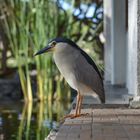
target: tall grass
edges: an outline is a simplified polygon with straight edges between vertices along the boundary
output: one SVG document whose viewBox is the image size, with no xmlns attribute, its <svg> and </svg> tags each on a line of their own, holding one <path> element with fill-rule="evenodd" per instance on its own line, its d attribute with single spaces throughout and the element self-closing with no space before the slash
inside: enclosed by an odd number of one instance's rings
<svg viewBox="0 0 140 140">
<path fill-rule="evenodd" d="M 58 23 L 59 11 L 57 6 L 55 2 L 54 1 L 46 0 L 38 1 L 40 0 L 35 0 L 35 2 L 30 4 L 31 10 L 32 8 L 34 12 L 34 16 L 32 17 L 32 21 L 31 28 L 32 36 L 34 47 L 34 52 L 35 52 L 40 49 L 47 45 L 51 38 L 55 38 L 57 36 L 58 32 Z M 60 82 L 60 78 L 56 79 L 55 81 L 56 77 L 60 77 L 57 70 L 57 68 L 53 64 L 52 57 L 49 55 L 42 55 L 35 58 L 35 59 L 37 71 L 38 92 L 38 96 L 39 100 L 42 100 L 47 99 L 52 100 L 52 98 L 54 90 L 54 83 L 56 80 L 56 86 Z M 60 94 L 62 93 L 58 93 L 58 95 Z M 66 83 L 65 86 L 66 88 Z"/>
<path fill-rule="evenodd" d="M 17 0 L 13 1 L 5 1 L 5 3 L 4 3 L 9 14 L 10 15 L 6 17 L 8 18 L 4 18 L 4 25 L 9 41 L 9 45 L 11 48 L 15 58 L 16 58 L 20 80 L 25 101 L 32 101 L 32 97 L 31 82 L 29 72 L 29 67 L 28 63 L 29 59 L 29 53 L 28 49 L 29 45 L 29 22 L 27 18 L 24 13 L 26 12 L 27 4 L 24 2 L 20 2 Z M 24 65 L 24 69 L 23 67 Z"/>
<path fill-rule="evenodd" d="M 52 100 L 55 88 L 57 92 L 62 92 L 60 85 L 60 77 L 58 71 L 53 63 L 52 58 L 50 55 L 43 55 L 33 58 L 33 53 L 46 46 L 47 42 L 52 38 L 56 37 L 58 34 L 58 22 L 60 22 L 58 16 L 61 16 L 60 11 L 57 6 L 56 2 L 48 0 L 20 0 L 22 1 L 16 0 L 5 0 L 3 3 L 6 8 L 8 12 L 8 16 L 3 20 L 3 24 L 9 40 L 9 45 L 11 48 L 15 58 L 16 58 L 18 69 L 21 85 L 25 101 L 31 101 L 33 100 L 32 93 L 32 87 L 30 73 L 31 68 L 31 64 L 30 62 L 34 59 L 33 63 L 35 63 L 37 72 L 37 83 L 38 87 L 37 94 L 38 99 L 41 100 L 47 99 Z M 63 88 L 68 86 L 63 82 Z M 66 88 L 66 92 L 70 91 L 68 90 L 70 89 Z M 61 93 L 58 93 L 59 97 L 61 96 Z M 54 83 L 57 86 L 59 87 L 54 87 Z"/>
<path fill-rule="evenodd" d="M 32 64 L 36 65 L 37 77 L 36 75 L 37 87 L 37 96 L 40 101 L 46 99 L 51 100 L 54 96 L 58 99 L 64 98 L 64 96 L 62 93 L 67 93 L 65 98 L 70 98 L 70 88 L 68 88 L 67 84 L 59 73 L 56 67 L 53 62 L 52 58 L 50 54 L 46 54 L 38 56 L 33 58 L 33 54 L 42 48 L 46 46 L 50 39 L 60 36 L 66 36 L 71 38 L 76 41 L 82 47 L 86 49 L 88 53 L 92 52 L 91 56 L 96 60 L 97 64 L 103 65 L 102 62 L 104 61 L 99 61 L 100 57 L 98 52 L 102 51 L 98 44 L 100 43 L 95 40 L 99 40 L 99 35 L 102 31 L 103 26 L 102 21 L 102 16 L 100 19 L 97 15 L 102 14 L 101 5 L 96 5 L 96 9 L 93 17 L 86 17 L 88 9 L 82 11 L 82 8 L 79 13 L 76 17 L 73 12 L 75 9 L 79 9 L 80 3 L 74 0 L 70 1 L 65 1 L 71 7 L 66 10 L 64 10 L 62 5 L 62 1 L 48 0 L 6 0 L 2 2 L 6 8 L 7 14 L 3 20 L 3 27 L 5 30 L 8 37 L 9 43 L 15 58 L 16 58 L 18 70 L 25 101 L 32 101 L 33 97 L 31 79 L 30 73 L 32 69 Z M 86 5 L 86 1 L 82 3 Z M 82 14 L 82 18 L 78 17 Z M 89 6 L 86 7 L 90 8 Z"/>
</svg>

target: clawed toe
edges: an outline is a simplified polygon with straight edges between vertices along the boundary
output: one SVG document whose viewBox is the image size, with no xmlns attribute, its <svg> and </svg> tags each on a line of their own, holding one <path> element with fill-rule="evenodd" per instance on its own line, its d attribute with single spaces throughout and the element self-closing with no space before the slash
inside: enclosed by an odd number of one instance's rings
<svg viewBox="0 0 140 140">
<path fill-rule="evenodd" d="M 71 118 L 77 115 L 73 114 L 69 114 L 67 116 L 66 114 L 63 118 L 63 119 L 70 118 Z"/>
<path fill-rule="evenodd" d="M 75 112 L 75 114 L 69 114 L 63 117 L 60 121 L 63 121 L 67 118 L 71 118 L 72 119 L 84 116 L 89 116 L 90 114 L 89 113 L 85 113 L 81 114 L 81 107 L 83 98 L 82 94 L 81 96 L 79 92 L 78 92 L 76 105 Z"/>
<path fill-rule="evenodd" d="M 64 120 L 68 118 L 72 119 L 85 116 L 89 116 L 91 114 L 87 113 L 82 113 L 84 114 L 69 114 L 63 117 L 64 118 L 60 120 Z"/>
</svg>

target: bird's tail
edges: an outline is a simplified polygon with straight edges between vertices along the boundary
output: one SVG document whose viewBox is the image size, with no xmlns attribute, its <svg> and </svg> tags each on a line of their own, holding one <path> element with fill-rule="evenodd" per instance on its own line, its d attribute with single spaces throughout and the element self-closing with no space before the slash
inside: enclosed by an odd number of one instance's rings
<svg viewBox="0 0 140 140">
<path fill-rule="evenodd" d="M 101 103 L 105 104 L 105 95 L 104 97 L 100 97 Z"/>
<path fill-rule="evenodd" d="M 101 101 L 101 103 L 105 104 L 105 95 L 104 88 L 102 94 L 101 93 L 99 97 Z"/>
</svg>

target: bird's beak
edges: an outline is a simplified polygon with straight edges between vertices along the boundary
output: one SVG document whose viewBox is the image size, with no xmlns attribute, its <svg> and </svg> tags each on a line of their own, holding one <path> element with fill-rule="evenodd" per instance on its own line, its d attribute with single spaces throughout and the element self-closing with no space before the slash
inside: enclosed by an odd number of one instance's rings
<svg viewBox="0 0 140 140">
<path fill-rule="evenodd" d="M 48 45 L 47 47 L 43 48 L 36 53 L 35 52 L 34 56 L 42 54 L 46 52 L 48 52 L 52 50 L 54 48 L 52 46 Z"/>
</svg>

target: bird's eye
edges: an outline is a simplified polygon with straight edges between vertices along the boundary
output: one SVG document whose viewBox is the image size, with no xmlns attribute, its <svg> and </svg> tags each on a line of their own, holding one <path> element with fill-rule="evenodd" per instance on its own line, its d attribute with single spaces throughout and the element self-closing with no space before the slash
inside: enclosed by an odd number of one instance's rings
<svg viewBox="0 0 140 140">
<path fill-rule="evenodd" d="M 56 42 L 54 41 L 50 44 L 53 46 L 57 45 L 56 44 Z"/>
</svg>

